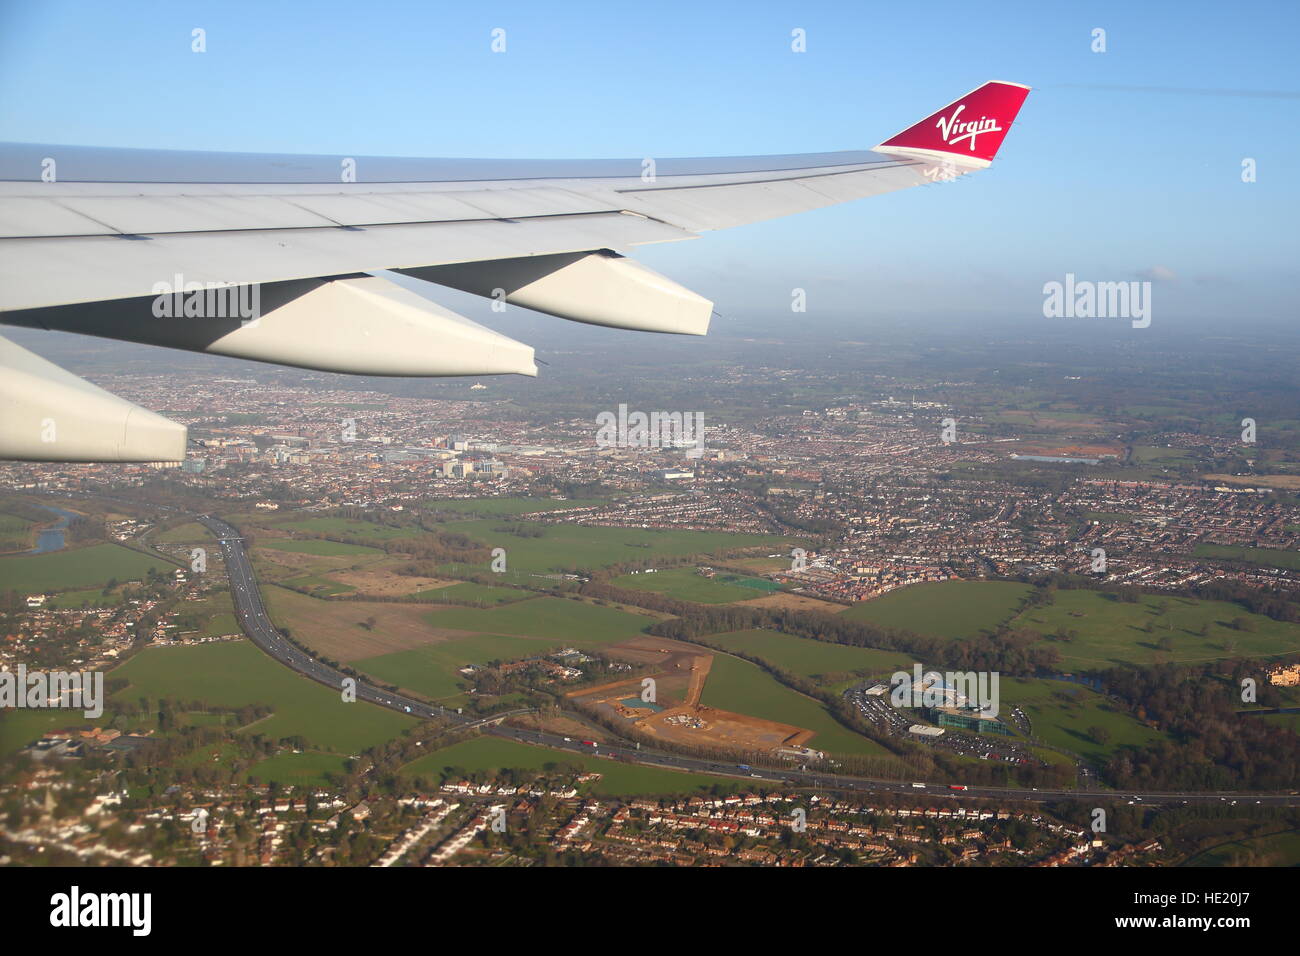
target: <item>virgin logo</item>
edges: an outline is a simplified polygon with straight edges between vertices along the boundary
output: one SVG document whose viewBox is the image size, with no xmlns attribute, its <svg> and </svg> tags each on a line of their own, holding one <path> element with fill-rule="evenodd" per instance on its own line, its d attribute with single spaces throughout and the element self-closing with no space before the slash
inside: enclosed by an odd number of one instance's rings
<svg viewBox="0 0 1300 956">
<path fill-rule="evenodd" d="M 966 105 L 962 104 L 955 109 L 951 117 L 940 117 L 936 124 L 945 142 L 949 145 L 956 145 L 963 140 L 968 140 L 970 151 L 974 153 L 977 135 L 986 132 L 1001 132 L 1002 129 L 994 118 L 984 117 L 974 121 L 960 122 L 959 118 Z"/>
</svg>

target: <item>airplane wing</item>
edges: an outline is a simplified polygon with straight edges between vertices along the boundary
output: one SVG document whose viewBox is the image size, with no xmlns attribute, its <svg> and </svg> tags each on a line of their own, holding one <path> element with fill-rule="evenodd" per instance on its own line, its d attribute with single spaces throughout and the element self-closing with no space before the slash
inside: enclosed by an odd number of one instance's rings
<svg viewBox="0 0 1300 956">
<path fill-rule="evenodd" d="M 991 81 L 869 151 L 731 158 L 568 161 L 308 156 L 107 149 L 30 144 L 0 144 L 0 323 L 72 332 L 336 372 L 414 376 L 536 374 L 533 349 L 438 305 L 439 287 L 451 287 L 578 322 L 655 332 L 705 334 L 714 304 L 627 257 L 639 245 L 697 238 L 699 234 L 952 178 L 989 166 L 1029 91 L 1022 85 Z M 72 461 L 175 461 L 185 457 L 186 431 L 122 401 L 64 372 L 5 341 L 0 367 L 23 369 L 0 384 L 7 411 L 0 425 L 0 458 Z M 48 379 L 62 387 L 39 388 L 31 383 Z"/>
</svg>

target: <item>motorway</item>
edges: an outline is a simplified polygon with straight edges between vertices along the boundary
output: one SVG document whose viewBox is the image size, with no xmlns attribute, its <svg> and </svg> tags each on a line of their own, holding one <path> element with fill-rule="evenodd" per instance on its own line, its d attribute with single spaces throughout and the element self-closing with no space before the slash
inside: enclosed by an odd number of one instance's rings
<svg viewBox="0 0 1300 956">
<path fill-rule="evenodd" d="M 356 698 L 422 719 L 440 719 L 518 742 L 686 772 L 755 779 L 755 783 L 780 784 L 862 793 L 905 793 L 1037 802 L 1080 800 L 1094 803 L 1175 804 L 1235 803 L 1245 805 L 1300 806 L 1300 796 L 1293 794 L 1241 793 L 1227 792 L 1159 793 L 1119 791 L 1067 791 L 932 784 L 921 786 L 905 781 L 888 781 L 814 771 L 750 767 L 620 745 L 592 747 L 570 738 L 507 726 L 498 722 L 523 711 L 514 711 L 477 719 L 354 679 Z M 249 557 L 237 529 L 220 519 L 204 515 L 196 519 L 219 539 L 239 623 L 252 642 L 275 659 L 299 673 L 321 683 L 341 693 L 346 675 L 314 658 L 277 633 L 267 615 Z"/>
</svg>

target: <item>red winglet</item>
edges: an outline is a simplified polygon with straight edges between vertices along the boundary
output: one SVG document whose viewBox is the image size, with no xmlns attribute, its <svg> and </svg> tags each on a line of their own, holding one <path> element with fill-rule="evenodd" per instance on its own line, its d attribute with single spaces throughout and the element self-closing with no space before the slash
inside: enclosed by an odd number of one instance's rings
<svg viewBox="0 0 1300 956">
<path fill-rule="evenodd" d="M 993 159 L 1031 89 L 1023 85 L 999 81 L 991 81 L 952 102 L 937 112 L 881 144 L 878 148 L 938 155 L 956 160 L 976 160 L 979 165 L 986 165 Z"/>
</svg>

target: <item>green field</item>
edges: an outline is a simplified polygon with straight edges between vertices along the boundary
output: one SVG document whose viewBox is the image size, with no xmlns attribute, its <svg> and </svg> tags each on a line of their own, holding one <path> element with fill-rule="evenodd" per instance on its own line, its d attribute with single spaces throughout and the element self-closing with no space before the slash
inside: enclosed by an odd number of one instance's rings
<svg viewBox="0 0 1300 956">
<path fill-rule="evenodd" d="M 1057 634 L 1062 628 L 1078 632 L 1073 642 L 1054 641 L 1050 644 L 1060 652 L 1064 669 L 1093 669 L 1127 663 L 1153 664 L 1159 654 L 1167 654 L 1172 661 L 1192 662 L 1232 657 L 1268 656 L 1294 651 L 1300 638 L 1300 625 L 1284 623 L 1251 613 L 1234 604 L 1177 597 L 1142 595 L 1136 603 L 1124 603 L 1105 593 L 1086 590 L 1057 590 L 1053 605 L 1029 609 L 1014 619 L 1013 627 L 1034 629 L 1045 635 Z M 1238 617 L 1254 630 L 1236 631 L 1227 625 Z M 1172 645 L 1168 652 L 1161 651 L 1158 644 L 1167 637 Z M 1208 629 L 1205 637 L 1197 633 L 1203 624 Z M 1162 602 L 1169 610 L 1162 615 L 1158 609 Z"/>
<path fill-rule="evenodd" d="M 187 522 L 170 529 L 154 534 L 152 539 L 159 543 L 170 543 L 174 544 L 203 542 L 212 540 L 212 535 L 204 526 L 196 522 Z"/>
<path fill-rule="evenodd" d="M 843 726 L 830 715 L 822 704 L 785 686 L 754 664 L 725 654 L 715 654 L 701 698 L 702 704 L 720 709 L 763 718 L 812 730 L 814 735 L 807 745 L 832 753 L 877 755 L 886 753 L 883 747 Z"/>
<path fill-rule="evenodd" d="M 1013 705 L 1019 705 L 1030 719 L 1034 735 L 1046 744 L 1074 752 L 1097 763 L 1107 760 L 1119 749 L 1143 747 L 1160 739 L 1161 735 L 1113 705 L 1105 696 L 1083 685 L 1054 680 L 1006 678 L 1000 681 L 1000 710 L 1005 720 Z M 1103 744 L 1089 736 L 1088 731 L 1094 727 L 1104 728 L 1110 735 Z"/>
<path fill-rule="evenodd" d="M 508 570 L 518 572 L 550 572 L 603 567 L 623 562 L 642 562 L 660 558 L 712 554 L 717 552 L 755 547 L 772 548 L 787 547 L 792 539 L 777 536 L 698 531 L 657 530 L 520 522 L 523 527 L 542 530 L 542 537 L 525 537 L 493 530 L 499 523 L 492 520 L 449 521 L 440 526 L 446 531 L 463 533 L 489 547 L 501 547 L 506 550 Z"/>
<path fill-rule="evenodd" d="M 473 499 L 430 499 L 424 503 L 426 508 L 464 514 L 495 517 L 599 506 L 607 503 L 606 499 L 568 499 L 560 500 L 545 498 L 501 497 Z"/>
<path fill-rule="evenodd" d="M 522 601 L 533 597 L 532 592 L 516 588 L 500 587 L 467 582 L 441 588 L 433 588 L 417 592 L 413 597 L 436 603 L 474 604 L 480 607 L 490 607 Z"/>
<path fill-rule="evenodd" d="M 427 618 L 433 627 L 463 629 L 482 633 L 534 637 L 585 645 L 609 643 L 629 638 L 645 630 L 655 619 L 618 610 L 555 597 L 539 597 L 489 609 L 450 607 L 432 612 Z"/>
<path fill-rule="evenodd" d="M 141 696 L 153 698 L 168 696 L 182 700 L 202 700 L 214 705 L 234 707 L 265 703 L 276 708 L 273 714 L 245 728 L 243 732 L 261 734 L 271 739 L 301 736 L 317 748 L 350 755 L 393 738 L 412 724 L 412 718 L 363 702 L 343 703 L 340 694 L 290 671 L 245 640 L 176 648 L 146 648 L 111 674 L 115 677 L 127 677 L 131 684 L 116 695 L 132 701 Z"/>
<path fill-rule="evenodd" d="M 309 574 L 286 579 L 277 583 L 283 586 L 304 591 L 315 597 L 328 597 L 340 594 L 355 592 L 356 588 L 319 575 Z"/>
<path fill-rule="evenodd" d="M 35 532 L 36 523 L 16 515 L 0 512 L 0 549 L 8 551 L 26 551 L 34 547 L 37 536 Z"/>
<path fill-rule="evenodd" d="M 769 630 L 752 629 L 709 636 L 708 641 L 734 651 L 757 657 L 784 671 L 811 678 L 820 675 L 881 675 L 911 668 L 914 661 L 904 652 L 854 647 L 809 639 Z"/>
<path fill-rule="evenodd" d="M 1021 600 L 1033 590 L 1029 585 L 999 581 L 946 581 L 913 585 L 856 605 L 843 612 L 844 617 L 866 621 L 882 626 L 910 630 L 917 633 L 954 638 L 975 636 L 983 631 L 992 631 L 1014 614 Z"/>
<path fill-rule="evenodd" d="M 318 539 L 297 540 L 283 539 L 257 539 L 256 547 L 296 553 L 331 557 L 338 556 L 375 555 L 384 553 L 377 549 L 366 546 Z"/>
<path fill-rule="evenodd" d="M 261 761 L 249 768 L 245 775 L 247 779 L 268 783 L 274 782 L 279 785 L 306 786 L 328 786 L 331 775 L 337 778 L 345 778 L 349 761 L 346 757 L 334 754 L 307 751 L 302 753 L 284 752 Z"/>
<path fill-rule="evenodd" d="M 484 634 L 460 639 L 444 641 L 412 649 L 361 659 L 352 663 L 354 667 L 383 681 L 415 692 L 435 700 L 444 700 L 460 693 L 459 684 L 466 679 L 456 671 L 467 664 L 487 665 L 493 661 L 508 661 L 537 655 L 555 646 L 557 642 L 518 637 Z"/>
<path fill-rule="evenodd" d="M 1209 544 L 1198 544 L 1193 553 L 1197 556 L 1223 559 L 1244 562 L 1267 567 L 1295 570 L 1300 569 L 1300 551 L 1296 551 L 1273 548 L 1258 548 Z"/>
<path fill-rule="evenodd" d="M 1195 455 L 1190 449 L 1174 448 L 1168 448 L 1160 446 L 1137 446 L 1132 449 L 1130 460 L 1136 464 L 1150 464 L 1168 466 L 1191 463 L 1197 460 Z"/>
<path fill-rule="evenodd" d="M 151 568 L 161 572 L 170 572 L 179 566 L 113 543 L 105 543 L 82 548 L 60 550 L 43 554 L 0 556 L 0 590 L 31 592 L 83 589 L 93 586 L 102 586 L 112 579 L 122 582 L 130 580 L 143 580 Z"/>
<path fill-rule="evenodd" d="M 654 573 L 628 574 L 614 578 L 610 583 L 618 587 L 666 595 L 681 600 L 704 604 L 721 604 L 759 597 L 761 593 L 751 588 L 729 585 L 700 575 L 694 567 L 661 570 Z"/>
<path fill-rule="evenodd" d="M 311 518 L 278 522 L 273 526 L 277 528 L 320 534 L 332 534 L 384 540 L 413 537 L 421 533 L 418 528 L 396 528 L 381 524 L 361 520 L 331 517 L 315 517 Z"/>
<path fill-rule="evenodd" d="M 585 786 L 588 793 L 606 796 L 648 796 L 712 792 L 715 787 L 726 792 L 749 789 L 746 783 L 731 778 L 679 772 L 518 743 L 500 738 L 481 736 L 434 752 L 403 767 L 401 773 L 408 778 L 423 777 L 443 783 L 454 767 L 469 773 L 477 771 L 495 772 L 505 769 L 544 772 L 548 764 L 582 766 L 586 771 L 603 774 L 601 779 Z"/>
<path fill-rule="evenodd" d="M 96 587 L 63 592 L 52 596 L 46 603 L 46 607 L 58 609 L 98 608 L 118 606 L 123 600 L 121 589 L 115 589 L 104 595 L 103 588 Z"/>
<path fill-rule="evenodd" d="M 1183 865 L 1198 867 L 1218 867 L 1241 865 L 1285 867 L 1300 867 L 1300 829 L 1283 832 L 1221 844 L 1203 851 L 1188 859 Z"/>
</svg>

